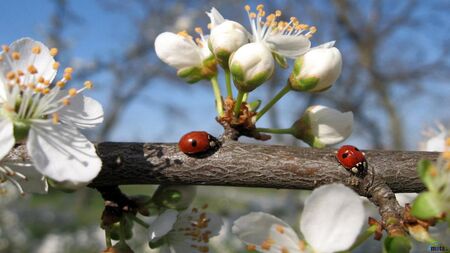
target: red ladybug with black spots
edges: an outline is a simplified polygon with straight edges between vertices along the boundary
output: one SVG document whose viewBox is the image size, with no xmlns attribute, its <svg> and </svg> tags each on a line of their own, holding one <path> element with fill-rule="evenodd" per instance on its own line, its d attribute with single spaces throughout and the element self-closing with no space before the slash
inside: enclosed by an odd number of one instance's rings
<svg viewBox="0 0 450 253">
<path fill-rule="evenodd" d="M 338 150 L 336 154 L 336 157 L 340 164 L 346 169 L 350 171 L 355 174 L 360 173 L 362 173 L 366 171 L 368 167 L 368 164 L 366 160 L 365 153 L 361 151 L 356 147 L 351 145 L 342 145 Z"/>
<path fill-rule="evenodd" d="M 204 131 L 192 131 L 182 136 L 179 141 L 178 146 L 180 150 L 184 153 L 188 155 L 198 155 L 206 153 L 211 150 L 216 148 L 218 145 L 217 139 L 208 133 Z"/>
</svg>

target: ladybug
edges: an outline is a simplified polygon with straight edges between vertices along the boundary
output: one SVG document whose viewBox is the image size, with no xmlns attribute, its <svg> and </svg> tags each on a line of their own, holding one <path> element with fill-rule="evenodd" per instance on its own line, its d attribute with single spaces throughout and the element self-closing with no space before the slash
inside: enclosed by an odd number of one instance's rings
<svg viewBox="0 0 450 253">
<path fill-rule="evenodd" d="M 356 174 L 357 173 L 361 173 L 367 170 L 368 166 L 364 152 L 360 151 L 357 147 L 350 145 L 342 145 L 338 150 L 336 154 L 336 157 L 339 163 L 346 169 Z"/>
<path fill-rule="evenodd" d="M 179 141 L 178 146 L 180 150 L 184 153 L 188 155 L 195 155 L 202 154 L 216 147 L 218 143 L 217 144 L 217 139 L 208 133 L 204 131 L 192 131 L 182 136 Z"/>
</svg>

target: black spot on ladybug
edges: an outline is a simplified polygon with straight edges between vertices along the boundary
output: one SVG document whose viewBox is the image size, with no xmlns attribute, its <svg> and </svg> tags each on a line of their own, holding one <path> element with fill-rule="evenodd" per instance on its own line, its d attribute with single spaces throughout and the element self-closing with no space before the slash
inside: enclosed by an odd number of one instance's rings
<svg viewBox="0 0 450 253">
<path fill-rule="evenodd" d="M 197 145 L 197 141 L 193 139 L 192 141 L 191 139 L 191 145 L 192 147 L 196 147 Z"/>
<path fill-rule="evenodd" d="M 348 157 L 348 153 L 344 153 L 343 155 L 342 153 L 342 158 L 344 158 L 344 159 Z"/>
</svg>

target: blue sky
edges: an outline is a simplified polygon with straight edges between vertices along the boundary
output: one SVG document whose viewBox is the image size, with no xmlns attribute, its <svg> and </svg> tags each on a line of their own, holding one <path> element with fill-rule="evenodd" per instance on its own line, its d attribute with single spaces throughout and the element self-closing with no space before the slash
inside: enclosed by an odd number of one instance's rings
<svg viewBox="0 0 450 253">
<path fill-rule="evenodd" d="M 201 129 L 209 131 L 216 135 L 221 134 L 221 127 L 214 121 L 215 111 L 213 105 L 212 92 L 209 87 L 203 88 L 197 86 L 210 86 L 207 83 L 175 88 L 171 88 L 163 80 L 152 84 L 124 111 L 124 115 L 111 136 L 111 140 L 130 141 L 177 141 L 179 136 L 188 131 Z M 127 47 L 127 43 L 134 34 L 135 29 L 133 21 L 121 13 L 109 11 L 99 6 L 98 1 L 85 0 L 69 1 L 75 13 L 81 18 L 79 23 L 70 23 L 65 32 L 64 37 L 70 42 L 69 55 L 87 62 L 98 56 L 105 58 L 114 57 L 122 49 Z M 8 44 L 21 37 L 27 36 L 42 41 L 55 7 L 50 0 L 24 0 L 22 1 L 0 1 L 0 7 L 3 11 L 0 17 L 1 44 Z M 430 84 L 424 87 L 441 96 L 435 100 L 419 97 L 402 102 L 400 109 L 401 114 L 406 126 L 405 133 L 408 149 L 414 149 L 421 138 L 420 132 L 426 126 L 432 125 L 435 120 L 450 120 L 448 97 L 450 93 L 448 82 L 447 85 Z M 168 117 L 168 112 L 161 106 L 145 103 L 149 99 L 161 102 L 166 101 L 187 109 L 184 111 L 187 117 L 176 116 Z M 104 76 L 99 76 L 95 81 L 97 88 L 89 94 L 103 102 L 107 101 L 108 79 Z M 297 94 L 288 94 L 276 107 L 281 111 L 285 108 L 290 108 L 294 105 L 303 105 L 302 97 Z M 354 136 L 346 142 L 356 144 L 365 148 L 369 148 L 361 135 Z M 281 122 L 282 126 L 290 126 L 293 115 L 291 109 L 279 114 L 282 118 L 287 113 L 289 119 Z M 258 90 L 251 97 L 268 99 L 267 92 Z M 379 109 L 373 107 L 369 114 L 384 121 L 379 115 Z M 134 14 L 138 16 L 143 14 L 145 10 L 136 9 Z M 263 118 L 260 126 L 269 126 L 267 120 Z M 436 52 L 430 47 L 430 55 Z M 409 36 L 407 33 L 399 36 Z M 332 92 L 339 87 L 333 87 Z M 397 92 L 402 93 L 400 88 Z M 205 25 L 207 20 L 205 15 Z"/>
</svg>

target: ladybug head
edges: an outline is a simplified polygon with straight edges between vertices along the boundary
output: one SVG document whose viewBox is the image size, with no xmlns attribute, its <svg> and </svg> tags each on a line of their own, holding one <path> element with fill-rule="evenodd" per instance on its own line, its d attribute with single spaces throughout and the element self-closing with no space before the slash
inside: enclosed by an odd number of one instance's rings
<svg viewBox="0 0 450 253">
<path fill-rule="evenodd" d="M 340 164 L 345 168 L 353 173 L 359 173 L 364 172 L 367 168 L 368 165 L 365 158 L 365 154 L 356 147 L 354 146 L 349 145 L 345 145 L 340 148 L 339 149 L 336 155 L 336 157 Z"/>
</svg>

